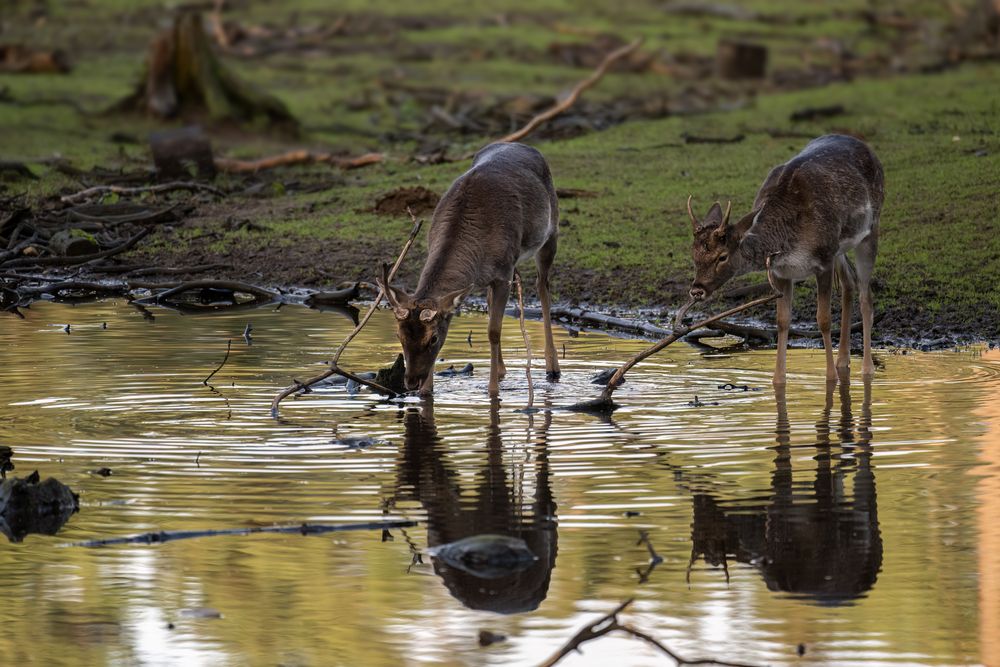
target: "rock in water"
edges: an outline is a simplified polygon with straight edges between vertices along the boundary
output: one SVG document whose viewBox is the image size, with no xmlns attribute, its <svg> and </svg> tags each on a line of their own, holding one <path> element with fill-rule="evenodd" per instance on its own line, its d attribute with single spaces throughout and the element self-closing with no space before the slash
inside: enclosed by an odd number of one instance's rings
<svg viewBox="0 0 1000 667">
<path fill-rule="evenodd" d="M 5 479 L 0 486 L 0 531 L 12 542 L 20 542 L 27 534 L 34 533 L 53 535 L 64 525 L 71 515 L 79 510 L 79 498 L 71 489 L 54 478 L 48 478 L 40 483 L 37 471 L 26 478 L 17 478 Z"/>
<path fill-rule="evenodd" d="M 528 568 L 538 559 L 522 539 L 508 536 L 484 534 L 465 538 L 454 542 L 429 548 L 426 552 L 436 559 L 440 559 L 450 566 L 482 578 L 490 579 L 502 577 Z"/>
</svg>

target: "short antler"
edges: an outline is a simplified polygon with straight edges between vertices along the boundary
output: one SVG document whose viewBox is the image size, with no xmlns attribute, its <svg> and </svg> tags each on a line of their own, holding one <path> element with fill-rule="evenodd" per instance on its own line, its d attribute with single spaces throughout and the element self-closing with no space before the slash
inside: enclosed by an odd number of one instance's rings
<svg viewBox="0 0 1000 667">
<path fill-rule="evenodd" d="M 729 221 L 730 217 L 732 203 L 730 199 L 727 203 L 727 207 L 723 219 L 723 226 L 727 225 Z"/>
<path fill-rule="evenodd" d="M 691 219 L 693 227 L 696 231 L 698 228 L 700 223 L 694 214 L 692 208 L 692 201 L 693 195 L 689 195 L 687 202 L 687 211 Z"/>
</svg>

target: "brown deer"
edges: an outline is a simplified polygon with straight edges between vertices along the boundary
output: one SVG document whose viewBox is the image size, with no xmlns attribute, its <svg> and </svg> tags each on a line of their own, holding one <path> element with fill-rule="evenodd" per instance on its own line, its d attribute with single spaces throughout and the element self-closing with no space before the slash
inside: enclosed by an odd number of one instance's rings
<svg viewBox="0 0 1000 667">
<path fill-rule="evenodd" d="M 507 374 L 500 347 L 502 320 L 517 262 L 534 256 L 538 270 L 537 287 L 543 315 L 547 377 L 556 381 L 560 373 L 553 339 L 550 316 L 549 273 L 557 249 L 558 203 L 548 166 L 540 151 L 519 143 L 493 143 L 476 153 L 471 168 L 455 180 L 435 209 L 428 235 L 428 256 L 415 291 L 412 295 L 388 284 L 386 270 L 379 281 L 396 316 L 398 337 L 403 348 L 406 369 L 405 388 L 427 395 L 433 392 L 434 363 L 445 340 L 454 311 L 474 288 L 486 287 L 489 317 L 488 331 L 491 353 L 489 393 L 492 398 L 499 395 L 499 381 Z"/>
<path fill-rule="evenodd" d="M 731 203 L 724 212 L 717 201 L 701 221 L 692 213 L 690 196 L 687 206 L 694 230 L 693 257 L 697 274 L 689 292 L 692 299 L 703 300 L 734 276 L 765 269 L 769 262 L 776 288 L 784 294 L 777 304 L 777 357 L 773 383 L 784 384 L 786 376 L 786 355 L 794 282 L 815 275 L 817 279 L 817 320 L 826 350 L 828 382 L 837 380 L 837 369 L 849 369 L 851 322 L 853 294 L 860 285 L 860 300 L 863 325 L 863 376 L 870 377 L 875 372 L 871 354 L 872 303 L 871 279 L 877 253 L 878 226 L 884 195 L 883 169 L 876 155 L 864 142 L 849 136 L 825 135 L 811 141 L 796 157 L 772 169 L 757 194 L 751 211 L 734 224 L 730 224 Z M 831 301 L 834 275 L 840 280 L 842 295 L 841 328 L 838 357 L 834 365 L 831 335 Z M 853 248 L 856 256 L 856 272 L 845 254 Z"/>
</svg>

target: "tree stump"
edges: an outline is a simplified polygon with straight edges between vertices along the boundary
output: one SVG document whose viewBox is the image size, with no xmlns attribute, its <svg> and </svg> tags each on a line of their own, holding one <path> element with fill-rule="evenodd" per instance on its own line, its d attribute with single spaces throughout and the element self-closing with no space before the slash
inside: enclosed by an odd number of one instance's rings
<svg viewBox="0 0 1000 667">
<path fill-rule="evenodd" d="M 298 123 L 282 102 L 273 96 L 258 90 L 237 76 L 220 62 L 212 50 L 209 39 L 204 30 L 201 14 L 195 11 L 183 11 L 176 16 L 173 27 L 158 35 L 151 44 L 147 63 L 142 79 L 135 91 L 116 106 L 120 110 L 139 110 L 160 118 L 198 119 L 206 115 L 210 121 L 260 124 L 293 132 L 297 131 Z"/>
<path fill-rule="evenodd" d="M 755 44 L 730 40 L 719 40 L 716 57 L 717 72 L 721 78 L 730 80 L 749 79 L 760 79 L 765 77 L 768 54 L 767 47 Z"/>
</svg>

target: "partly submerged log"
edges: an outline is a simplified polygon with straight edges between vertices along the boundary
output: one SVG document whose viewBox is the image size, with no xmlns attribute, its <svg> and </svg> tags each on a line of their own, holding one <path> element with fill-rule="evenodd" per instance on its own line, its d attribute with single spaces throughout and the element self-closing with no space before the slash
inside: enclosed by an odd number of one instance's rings
<svg viewBox="0 0 1000 667">
<path fill-rule="evenodd" d="M 135 91 L 117 105 L 117 109 L 142 111 L 160 118 L 195 118 L 206 116 L 212 121 L 261 124 L 292 132 L 297 131 L 298 123 L 282 102 L 275 97 L 259 90 L 236 75 L 219 61 L 210 45 L 210 40 L 204 30 L 201 14 L 195 11 L 183 11 L 178 14 L 172 27 L 158 35 L 152 43 L 142 80 Z"/>
</svg>

